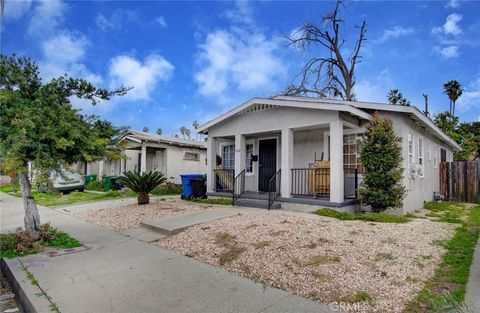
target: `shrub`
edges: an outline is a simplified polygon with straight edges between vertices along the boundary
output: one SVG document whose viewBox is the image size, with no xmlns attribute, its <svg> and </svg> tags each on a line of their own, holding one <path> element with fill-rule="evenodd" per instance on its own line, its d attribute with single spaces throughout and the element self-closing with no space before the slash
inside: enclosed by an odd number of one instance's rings
<svg viewBox="0 0 480 313">
<path fill-rule="evenodd" d="M 381 213 L 357 213 L 341 212 L 331 209 L 327 208 L 323 208 L 314 212 L 314 214 L 321 216 L 333 217 L 342 220 L 359 220 L 375 222 L 390 223 L 405 223 L 410 221 L 411 219 L 405 216 L 396 215 Z"/>
<path fill-rule="evenodd" d="M 40 251 L 41 247 L 48 247 L 70 248 L 79 247 L 81 243 L 64 232 L 52 227 L 48 224 L 40 225 L 39 238 L 35 239 L 30 232 L 18 228 L 14 233 L 0 234 L 0 257 L 12 258 L 14 257 L 37 253 Z"/>
<path fill-rule="evenodd" d="M 148 193 L 150 193 L 153 189 L 166 181 L 166 177 L 163 173 L 156 171 L 141 174 L 136 172 L 126 171 L 122 177 L 122 181 L 124 185 L 130 189 L 138 194 L 138 204 L 142 205 L 149 203 L 149 198 Z"/>
<path fill-rule="evenodd" d="M 100 181 L 90 181 L 85 187 L 86 190 L 103 191 L 103 183 Z"/>
<path fill-rule="evenodd" d="M 182 185 L 175 184 L 171 183 L 166 183 L 165 185 L 161 185 L 154 188 L 151 192 L 151 194 L 158 195 L 177 195 L 182 193 L 183 191 Z"/>
<path fill-rule="evenodd" d="M 400 183 L 403 171 L 401 164 L 402 159 L 401 154 L 401 138 L 395 135 L 392 122 L 389 118 L 382 118 L 379 114 L 375 113 L 372 120 L 367 124 L 365 136 L 363 140 L 359 142 L 361 147 L 361 161 L 365 169 L 362 186 L 359 190 L 360 197 L 363 203 L 370 206 L 374 212 L 382 212 L 389 208 L 394 208 L 401 207 L 403 199 L 405 195 L 405 189 Z"/>
</svg>

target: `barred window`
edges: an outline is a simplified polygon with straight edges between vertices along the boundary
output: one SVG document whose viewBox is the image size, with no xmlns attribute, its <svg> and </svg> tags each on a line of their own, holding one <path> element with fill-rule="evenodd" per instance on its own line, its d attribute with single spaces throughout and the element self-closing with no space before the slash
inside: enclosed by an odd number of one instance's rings
<svg viewBox="0 0 480 313">
<path fill-rule="evenodd" d="M 189 152 L 185 152 L 184 156 L 184 160 L 199 161 L 199 153 Z"/>
</svg>

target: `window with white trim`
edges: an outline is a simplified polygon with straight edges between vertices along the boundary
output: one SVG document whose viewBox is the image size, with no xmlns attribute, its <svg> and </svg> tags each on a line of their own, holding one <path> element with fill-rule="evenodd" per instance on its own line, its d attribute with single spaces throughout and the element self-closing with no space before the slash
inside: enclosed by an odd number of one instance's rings
<svg viewBox="0 0 480 313">
<path fill-rule="evenodd" d="M 438 147 L 436 146 L 434 146 L 433 151 L 433 167 L 436 168 L 438 167 Z"/>
<path fill-rule="evenodd" d="M 343 137 L 343 150 L 344 168 L 354 168 L 358 169 L 359 173 L 363 173 L 363 168 L 360 159 L 360 148 L 358 144 L 358 139 L 362 137 L 362 134 L 345 134 Z"/>
<path fill-rule="evenodd" d="M 246 144 L 246 150 L 245 163 L 246 161 L 245 168 L 245 172 L 248 173 L 253 173 L 253 164 L 252 160 L 253 152 L 253 144 Z"/>
<path fill-rule="evenodd" d="M 414 139 L 414 135 L 411 133 L 409 133 L 408 136 L 408 158 L 409 164 L 414 164 L 415 162 L 415 152 Z"/>
<path fill-rule="evenodd" d="M 424 177 L 424 145 L 423 138 L 419 137 L 418 140 L 418 164 L 421 166 L 420 171 L 420 177 Z"/>
<path fill-rule="evenodd" d="M 223 145 L 222 157 L 222 161 L 223 169 L 234 169 L 235 167 L 235 145 L 225 145 L 224 147 Z"/>
</svg>

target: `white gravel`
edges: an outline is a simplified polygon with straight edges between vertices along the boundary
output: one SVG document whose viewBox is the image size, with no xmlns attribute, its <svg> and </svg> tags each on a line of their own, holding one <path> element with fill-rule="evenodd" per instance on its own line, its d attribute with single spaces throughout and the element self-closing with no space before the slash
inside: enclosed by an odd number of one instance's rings
<svg viewBox="0 0 480 313">
<path fill-rule="evenodd" d="M 210 207 L 203 205 L 175 199 L 167 199 L 163 200 L 159 199 L 150 200 L 150 204 L 144 205 L 132 204 L 97 210 L 92 210 L 73 214 L 73 216 L 79 219 L 118 231 L 122 230 L 139 228 L 141 223 L 145 221 L 149 221 L 163 218 L 168 216 L 207 209 Z"/>
<path fill-rule="evenodd" d="M 347 310 L 358 312 L 402 312 L 405 306 L 423 287 L 425 281 L 432 277 L 444 251 L 435 241 L 450 239 L 454 232 L 454 225 L 450 224 L 433 222 L 427 219 L 416 219 L 411 222 L 403 224 L 376 223 L 360 221 L 344 221 L 312 215 L 298 215 L 271 213 L 249 213 L 194 226 L 179 234 L 156 242 L 159 246 L 177 251 L 211 264 L 218 265 L 227 252 L 234 252 L 233 261 L 227 262 L 222 266 L 232 272 L 296 294 L 329 304 L 333 302 L 355 303 L 358 299 L 358 293 L 367 293 L 371 300 L 358 305 L 346 305 Z"/>
</svg>

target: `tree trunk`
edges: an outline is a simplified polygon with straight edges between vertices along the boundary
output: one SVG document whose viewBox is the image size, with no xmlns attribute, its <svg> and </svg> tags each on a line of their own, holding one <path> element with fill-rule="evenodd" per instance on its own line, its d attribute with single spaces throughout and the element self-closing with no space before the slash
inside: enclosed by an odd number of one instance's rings
<svg viewBox="0 0 480 313">
<path fill-rule="evenodd" d="M 25 215 L 24 220 L 24 225 L 26 230 L 32 234 L 35 239 L 38 239 L 39 235 L 40 223 L 40 218 L 36 204 L 34 199 L 31 193 L 31 184 L 28 176 L 28 172 L 25 168 L 25 172 L 19 174 L 19 178 L 21 191 L 24 204 Z"/>
<path fill-rule="evenodd" d="M 148 193 L 144 192 L 141 192 L 138 194 L 137 201 L 139 205 L 149 204 L 149 197 Z"/>
</svg>

